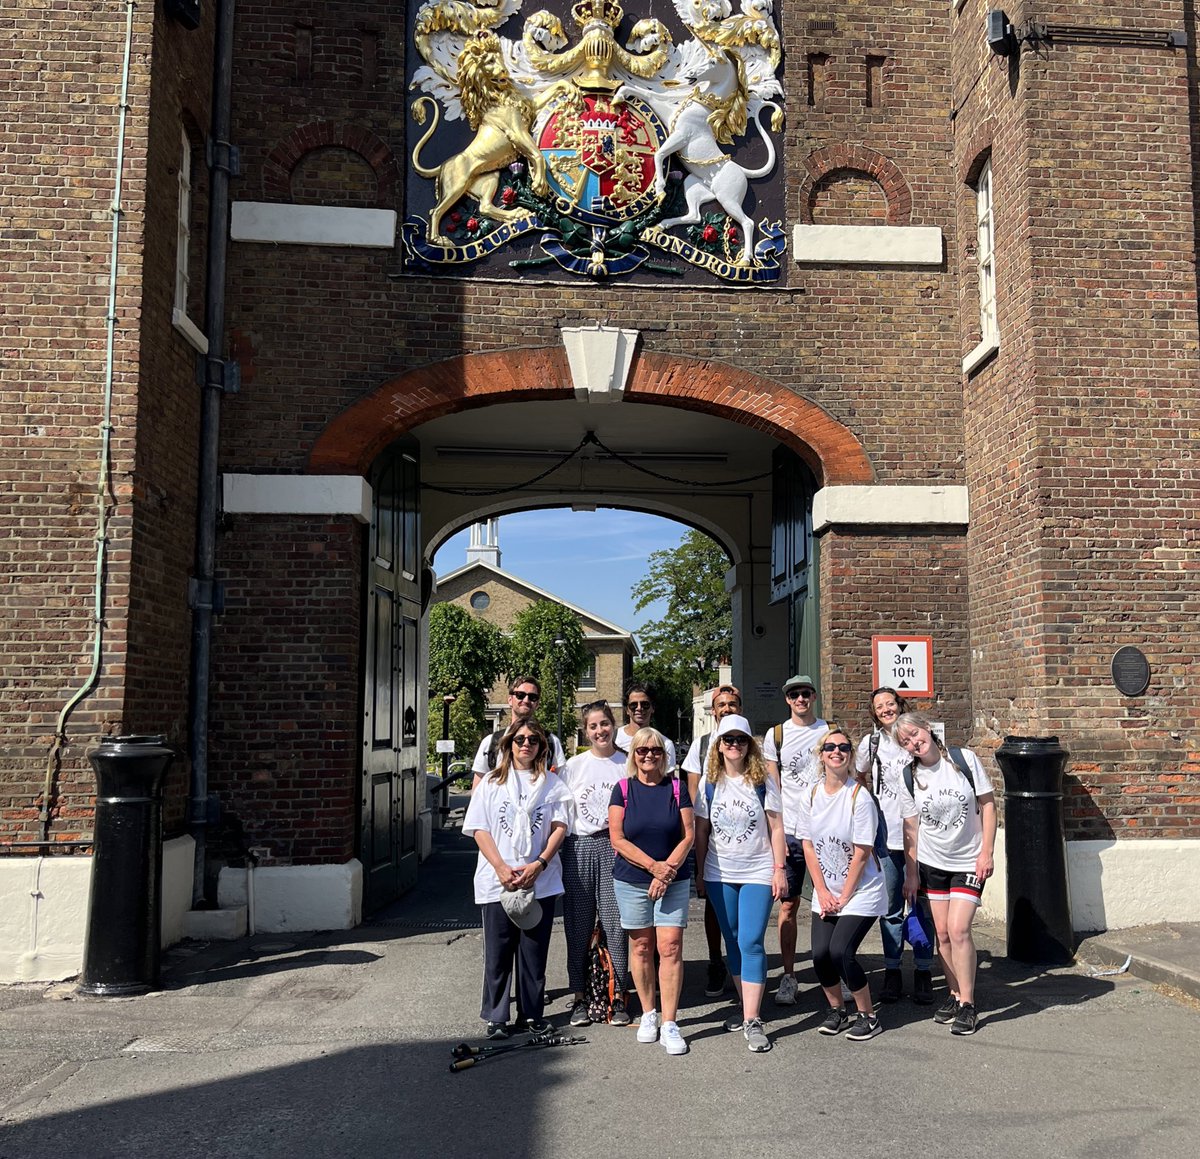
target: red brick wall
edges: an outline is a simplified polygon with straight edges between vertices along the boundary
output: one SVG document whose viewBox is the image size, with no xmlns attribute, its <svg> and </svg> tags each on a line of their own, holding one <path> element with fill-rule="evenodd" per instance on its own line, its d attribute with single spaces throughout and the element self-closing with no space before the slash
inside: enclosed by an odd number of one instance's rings
<svg viewBox="0 0 1200 1159">
<path fill-rule="evenodd" d="M 343 862 L 355 854 L 358 783 L 357 729 L 360 718 L 361 527 L 349 520 L 324 522 L 313 518 L 234 517 L 220 543 L 221 570 L 227 585 L 226 611 L 220 620 L 214 672 L 209 790 L 219 795 L 227 825 L 240 825 L 248 844 L 268 847 L 274 860 L 296 863 Z"/>
<path fill-rule="evenodd" d="M 1072 753 L 1069 825 L 1073 836 L 1200 836 L 1200 757 L 1196 731 L 1200 700 L 1191 672 L 1200 641 L 1195 556 L 1199 528 L 1195 434 L 1198 405 L 1194 174 L 1188 151 L 1195 102 L 1190 106 L 1186 52 L 1164 47 L 1062 44 L 1021 56 L 1019 73 L 987 61 L 978 36 L 984 4 L 970 0 L 958 20 L 964 32 L 955 56 L 956 90 L 963 93 L 982 65 L 983 77 L 954 126 L 959 171 L 991 137 L 998 244 L 1000 355 L 966 384 L 968 475 L 971 487 L 972 638 L 977 739 L 986 746 L 1007 732 L 1059 734 Z M 1075 4 L 1036 12 L 1040 21 L 1146 29 L 1182 29 L 1188 7 L 1177 3 Z M 1123 643 L 1141 646 L 1152 664 L 1152 684 L 1144 697 L 1122 698 L 1110 681 L 1110 657 Z M 964 277 L 962 348 L 978 337 L 971 286 Z"/>
</svg>

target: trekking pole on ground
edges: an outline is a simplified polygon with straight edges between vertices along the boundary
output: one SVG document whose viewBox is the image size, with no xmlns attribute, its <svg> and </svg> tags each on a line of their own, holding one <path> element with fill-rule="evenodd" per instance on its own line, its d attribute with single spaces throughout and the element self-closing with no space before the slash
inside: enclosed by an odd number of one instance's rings
<svg viewBox="0 0 1200 1159">
<path fill-rule="evenodd" d="M 455 1059 L 449 1066 L 449 1070 L 453 1073 L 468 1069 L 473 1066 L 496 1056 L 521 1050 L 583 1044 L 587 1042 L 587 1038 L 582 1036 L 544 1035 L 535 1035 L 525 1042 L 492 1047 L 485 1046 L 477 1047 L 462 1042 L 450 1050 Z"/>
</svg>

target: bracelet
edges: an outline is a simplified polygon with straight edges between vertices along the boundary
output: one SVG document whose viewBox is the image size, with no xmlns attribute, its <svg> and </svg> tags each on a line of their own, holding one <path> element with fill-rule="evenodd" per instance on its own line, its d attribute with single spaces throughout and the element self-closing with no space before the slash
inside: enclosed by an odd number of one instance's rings
<svg viewBox="0 0 1200 1159">
<path fill-rule="evenodd" d="M 548 863 L 541 856 L 537 856 L 539 857 L 535 858 L 536 862 L 540 864 L 543 869 L 544 870 L 548 869 Z"/>
</svg>

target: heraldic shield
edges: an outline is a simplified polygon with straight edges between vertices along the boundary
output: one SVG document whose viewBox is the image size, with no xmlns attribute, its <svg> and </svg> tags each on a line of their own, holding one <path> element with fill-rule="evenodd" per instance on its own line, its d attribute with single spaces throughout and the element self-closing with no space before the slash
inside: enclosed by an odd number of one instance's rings
<svg viewBox="0 0 1200 1159">
<path fill-rule="evenodd" d="M 778 281 L 785 247 L 775 137 L 782 129 L 781 47 L 770 0 L 745 0 L 735 16 L 728 0 L 674 0 L 682 36 L 654 18 L 636 20 L 622 37 L 625 15 L 618 0 L 579 0 L 569 11 L 578 35 L 573 44 L 557 14 L 542 8 L 520 23 L 521 0 L 427 0 L 416 9 L 412 24 L 415 67 L 409 89 L 421 92 L 409 106 L 417 135 L 410 157 L 408 216 L 401 231 L 406 271 L 511 277 L 514 270 L 537 269 L 552 276 L 663 281 L 713 276 L 725 282 L 750 286 Z M 735 158 L 742 151 L 755 156 L 754 168 Z M 517 41 L 499 34 L 520 26 Z"/>
</svg>

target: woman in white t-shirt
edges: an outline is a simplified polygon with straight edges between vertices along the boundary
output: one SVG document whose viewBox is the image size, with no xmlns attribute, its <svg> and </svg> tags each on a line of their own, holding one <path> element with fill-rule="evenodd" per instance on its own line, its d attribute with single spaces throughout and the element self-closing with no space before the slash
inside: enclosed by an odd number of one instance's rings
<svg viewBox="0 0 1200 1159">
<path fill-rule="evenodd" d="M 936 932 L 937 948 L 950 992 L 948 999 L 933 1015 L 938 1023 L 952 1022 L 951 1033 L 958 1035 L 974 1034 L 977 1023 L 974 989 L 977 956 L 971 929 L 986 880 L 992 875 L 997 819 L 993 787 L 976 755 L 966 748 L 948 752 L 932 731 L 930 719 L 918 712 L 901 713 L 893 729 L 895 739 L 911 756 L 912 801 L 918 816 L 915 847 L 906 842 L 906 897 L 927 897 Z M 902 785 L 902 796 L 910 796 L 908 786 Z M 951 756 L 961 759 L 961 768 Z"/>
<path fill-rule="evenodd" d="M 616 991 L 609 1020 L 612 1025 L 628 1025 L 626 981 L 628 969 L 627 941 L 614 892 L 612 872 L 614 857 L 609 831 L 609 804 L 615 784 L 626 774 L 626 756 L 614 746 L 617 724 L 608 702 L 599 700 L 581 709 L 581 726 L 591 746 L 567 761 L 561 777 L 575 800 L 573 821 L 561 851 L 564 890 L 563 911 L 569 985 L 575 994 L 569 1024 L 584 1027 L 592 1023 L 584 993 L 591 940 L 598 916 L 612 961 Z"/>
<path fill-rule="evenodd" d="M 888 911 L 884 875 L 873 848 L 879 812 L 866 785 L 851 776 L 853 745 L 848 732 L 835 726 L 829 729 L 816 745 L 823 775 L 801 804 L 800 828 L 807 870 L 813 883 L 811 935 L 812 960 L 816 976 L 831 1006 L 819 1032 L 834 1036 L 849 1027 L 847 1037 L 856 1041 L 868 1040 L 881 1032 L 865 973 L 857 959 L 858 949 L 876 919 Z M 841 982 L 845 983 L 855 1003 L 856 1016 L 852 1026 L 842 999 Z"/>
<path fill-rule="evenodd" d="M 571 794 L 556 774 L 545 771 L 549 737 L 538 723 L 527 719 L 510 728 L 500 743 L 500 760 L 495 770 L 484 777 L 474 789 L 463 823 L 463 834 L 474 836 L 479 852 L 474 880 L 475 902 L 481 906 L 485 955 L 482 1011 L 489 1038 L 508 1038 L 509 996 L 514 957 L 517 961 L 518 1003 L 533 1033 L 544 1033 L 552 1028 L 544 1018 L 545 976 L 554 912 L 554 899 L 563 892 L 559 850 L 567 832 L 573 806 Z"/>
<path fill-rule="evenodd" d="M 769 773 L 746 717 L 734 713 L 721 719 L 710 746 L 706 774 L 693 803 L 696 817 L 697 884 L 711 900 L 725 941 L 728 966 L 739 996 L 740 1010 L 724 1022 L 727 1031 L 741 1030 L 752 1053 L 771 1049 L 759 1015 L 766 978 L 764 937 L 773 902 L 787 891 L 785 868 L 786 851 L 779 781 Z"/>
<path fill-rule="evenodd" d="M 916 812 L 913 806 L 902 806 L 900 793 L 904 773 L 913 759 L 890 734 L 897 717 L 909 708 L 903 697 L 889 686 L 872 690 L 870 701 L 870 715 L 874 728 L 857 746 L 855 771 L 870 787 L 886 819 L 888 854 L 882 861 L 889 908 L 880 921 L 885 973 L 879 996 L 882 1003 L 895 1003 L 904 994 L 901 967 L 904 942 L 902 931 L 906 906 L 903 888 L 905 874 L 904 841 L 905 827 L 912 827 L 915 841 Z M 926 907 L 918 906 L 917 912 L 929 944 L 922 950 L 913 949 L 914 965 L 912 999 L 918 1005 L 932 1005 L 932 946 L 934 931 Z"/>
</svg>

